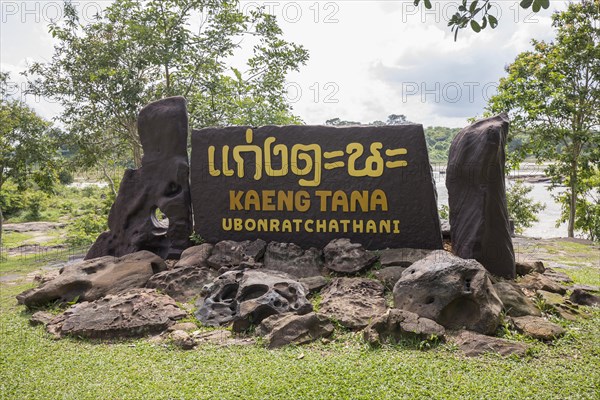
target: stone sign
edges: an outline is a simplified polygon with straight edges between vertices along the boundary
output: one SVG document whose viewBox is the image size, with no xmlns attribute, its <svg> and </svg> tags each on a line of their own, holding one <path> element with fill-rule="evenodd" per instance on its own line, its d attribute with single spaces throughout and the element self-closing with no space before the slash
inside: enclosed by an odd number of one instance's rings
<svg viewBox="0 0 600 400">
<path fill-rule="evenodd" d="M 209 128 L 194 130 L 192 136 L 191 185 L 195 232 L 208 242 L 214 243 L 224 239 L 241 240 L 260 238 L 267 241 L 294 242 L 304 247 L 325 245 L 334 238 L 348 238 L 370 249 L 393 247 L 407 247 L 427 249 L 441 249 L 442 243 L 435 190 L 422 125 L 402 125 L 374 127 L 282 126 Z"/>
</svg>

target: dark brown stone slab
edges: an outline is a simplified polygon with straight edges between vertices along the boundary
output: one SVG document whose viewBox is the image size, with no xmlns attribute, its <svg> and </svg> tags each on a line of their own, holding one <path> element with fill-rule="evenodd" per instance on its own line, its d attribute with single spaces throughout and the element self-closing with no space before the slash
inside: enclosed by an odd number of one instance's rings
<svg viewBox="0 0 600 400">
<path fill-rule="evenodd" d="M 304 248 L 313 247 L 321 248 L 335 238 L 347 238 L 369 249 L 408 247 L 426 249 L 442 249 L 442 244 L 435 190 L 422 125 L 405 125 L 401 126 L 367 127 L 287 126 L 207 128 L 192 133 L 192 152 L 191 183 L 196 233 L 212 244 L 222 240 L 244 241 L 260 238 L 266 241 L 293 242 Z"/>
</svg>

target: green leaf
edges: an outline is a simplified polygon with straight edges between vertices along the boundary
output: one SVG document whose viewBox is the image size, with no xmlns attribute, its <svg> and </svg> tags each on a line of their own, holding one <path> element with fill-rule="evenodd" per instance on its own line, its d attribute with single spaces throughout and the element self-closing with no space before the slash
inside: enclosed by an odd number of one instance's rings
<svg viewBox="0 0 600 400">
<path fill-rule="evenodd" d="M 424 0 L 424 4 L 426 9 L 431 9 L 432 7 L 431 1 L 429 0 Z"/>
<path fill-rule="evenodd" d="M 469 8 L 470 13 L 473 14 L 475 13 L 476 8 L 478 1 L 479 0 L 474 0 L 471 4 Z"/>
<path fill-rule="evenodd" d="M 548 9 L 550 4 L 550 1 L 548 0 L 540 0 L 541 7 L 544 9 Z"/>
<path fill-rule="evenodd" d="M 539 0 L 534 0 L 533 3 L 532 7 L 532 11 L 536 13 L 540 11 L 541 7 L 541 1 Z"/>
<path fill-rule="evenodd" d="M 475 31 L 477 33 L 481 31 L 481 28 L 478 22 L 474 20 L 471 20 L 470 25 L 473 31 Z"/>
<path fill-rule="evenodd" d="M 488 15 L 489 23 L 491 28 L 494 29 L 497 27 L 498 23 L 498 21 L 496 17 L 492 15 Z"/>
<path fill-rule="evenodd" d="M 522 0 L 520 4 L 521 7 L 525 9 L 529 8 L 533 2 L 533 0 Z"/>
<path fill-rule="evenodd" d="M 487 18 L 484 16 L 482 20 L 481 30 L 482 28 L 482 30 L 486 28 L 487 26 L 487 22 L 488 24 Z"/>
</svg>

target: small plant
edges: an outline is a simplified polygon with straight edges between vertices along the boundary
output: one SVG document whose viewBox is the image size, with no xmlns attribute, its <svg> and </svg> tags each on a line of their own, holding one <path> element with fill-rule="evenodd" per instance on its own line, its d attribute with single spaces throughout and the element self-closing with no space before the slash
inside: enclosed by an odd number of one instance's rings
<svg viewBox="0 0 600 400">
<path fill-rule="evenodd" d="M 446 205 L 442 205 L 438 210 L 440 219 L 443 219 L 448 220 L 449 218 L 449 207 Z"/>
<path fill-rule="evenodd" d="M 205 239 L 200 236 L 197 232 L 193 232 L 189 237 L 190 241 L 195 245 L 200 245 L 204 243 L 205 243 Z"/>
</svg>

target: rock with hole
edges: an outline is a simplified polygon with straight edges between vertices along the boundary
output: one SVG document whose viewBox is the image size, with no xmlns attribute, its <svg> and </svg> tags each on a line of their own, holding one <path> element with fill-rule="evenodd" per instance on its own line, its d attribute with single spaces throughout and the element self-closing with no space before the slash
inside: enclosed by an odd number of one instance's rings
<svg viewBox="0 0 600 400">
<path fill-rule="evenodd" d="M 395 308 L 413 312 L 423 317 L 432 319 L 448 329 L 458 330 L 465 329 L 486 334 L 494 333 L 500 321 L 500 314 L 502 310 L 502 304 L 485 269 L 477 260 L 465 260 L 444 251 L 435 251 L 427 257 L 415 263 L 404 271 L 401 278 L 396 284 L 393 291 Z"/>
<path fill-rule="evenodd" d="M 141 251 L 118 258 L 107 256 L 66 265 L 60 270 L 60 274 L 56 278 L 46 282 L 36 288 L 27 290 L 17 296 L 18 304 L 24 304 L 29 307 L 42 306 L 55 301 L 63 303 L 75 301 L 93 301 L 109 294 L 115 294 L 128 289 L 144 287 L 150 278 L 156 273 L 166 270 L 165 262 L 158 256 L 148 251 Z"/>
<path fill-rule="evenodd" d="M 189 182 L 189 164 L 187 148 L 188 124 L 186 101 L 183 97 L 171 97 L 151 103 L 143 108 L 138 115 L 137 126 L 143 152 L 140 169 L 126 169 L 121 183 L 117 197 L 110 211 L 108 219 L 109 231 L 102 233 L 87 253 L 85 258 L 90 259 L 103 256 L 120 256 L 146 249 L 164 258 L 179 258 L 183 250 L 190 246 L 189 237 L 192 232 L 192 223 L 191 200 Z"/>
<path fill-rule="evenodd" d="M 218 275 L 216 271 L 205 267 L 184 266 L 176 267 L 153 275 L 147 282 L 146 287 L 158 289 L 162 292 L 167 294 L 176 300 L 182 302 L 186 302 L 200 295 L 202 290 L 205 285 L 211 283 Z"/>
<path fill-rule="evenodd" d="M 259 324 L 264 319 L 272 315 L 287 313 L 306 314 L 312 310 L 312 305 L 306 298 L 307 292 L 305 286 L 295 280 L 290 275 L 276 271 L 262 270 L 247 270 L 243 271 L 231 271 L 224 273 L 205 288 L 206 296 L 196 304 L 199 306 L 196 316 L 203 324 L 210 326 L 218 326 L 233 323 L 233 330 L 239 332 Z"/>
</svg>

